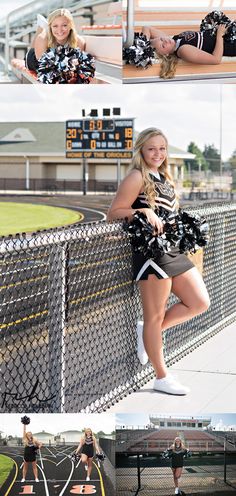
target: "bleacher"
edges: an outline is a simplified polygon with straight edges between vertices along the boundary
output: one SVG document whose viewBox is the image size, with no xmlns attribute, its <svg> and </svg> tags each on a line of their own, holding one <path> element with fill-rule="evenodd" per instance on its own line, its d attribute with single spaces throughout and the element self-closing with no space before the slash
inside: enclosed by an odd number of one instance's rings
<svg viewBox="0 0 236 496">
<path fill-rule="evenodd" d="M 213 10 L 223 10 L 226 15 L 232 19 L 236 19 L 236 5 L 230 0 L 220 0 L 216 3 L 211 0 L 199 0 L 199 2 L 191 2 L 191 7 L 188 6 L 184 0 L 176 1 L 176 6 L 173 7 L 174 2 L 165 2 L 165 8 L 163 1 L 159 0 L 153 2 L 147 0 L 146 4 L 141 0 L 134 0 L 134 12 L 133 25 L 128 26 L 127 35 L 130 39 L 130 32 L 135 31 L 141 32 L 142 26 L 154 26 L 169 35 L 173 35 L 189 29 L 198 31 L 201 21 L 207 13 Z M 193 64 L 180 60 L 178 63 L 175 77 L 171 80 L 164 80 L 159 77 L 160 65 L 158 61 L 151 66 L 144 70 L 131 65 L 123 65 L 123 83 L 129 83 L 160 82 L 162 81 L 169 82 L 178 80 L 183 81 L 190 80 L 223 79 L 227 78 L 230 80 L 236 79 L 236 57 L 223 57 L 220 65 L 207 65 Z M 126 10 L 123 11 L 123 22 L 127 26 Z"/>
<path fill-rule="evenodd" d="M 92 84 L 121 82 L 122 74 L 121 56 L 122 50 L 121 25 L 121 18 L 122 10 L 120 1 L 112 0 L 73 0 L 68 0 L 67 7 L 73 15 L 78 34 L 82 35 L 86 41 L 86 51 L 90 53 L 95 57 L 96 62 L 96 73 Z M 5 64 L 5 72 L 14 73 L 20 82 L 25 83 L 37 83 L 37 78 L 35 73 L 25 68 L 24 57 L 27 50 L 35 33 L 36 15 L 39 13 L 47 17 L 49 12 L 62 6 L 60 0 L 35 0 L 15 11 L 9 16 L 9 29 L 7 26 L 5 31 L 5 20 L 0 22 L 0 61 Z"/>
<path fill-rule="evenodd" d="M 174 439 L 178 436 L 182 438 L 187 448 L 194 452 L 214 452 L 223 451 L 224 447 L 224 443 L 219 439 L 218 439 L 212 434 L 205 431 L 193 429 L 179 430 L 169 428 L 171 429 L 161 429 L 157 431 L 148 431 L 144 432 L 134 431 L 132 440 L 131 437 L 121 444 L 119 446 L 119 451 L 126 451 L 136 453 L 140 452 L 141 453 L 162 452 L 171 446 Z"/>
</svg>

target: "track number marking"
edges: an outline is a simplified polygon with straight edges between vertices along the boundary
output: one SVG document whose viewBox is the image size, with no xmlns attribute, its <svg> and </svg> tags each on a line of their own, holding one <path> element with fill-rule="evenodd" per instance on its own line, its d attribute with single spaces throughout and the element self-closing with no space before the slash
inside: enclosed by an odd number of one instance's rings
<svg viewBox="0 0 236 496">
<path fill-rule="evenodd" d="M 96 492 L 96 487 L 93 485 L 74 485 L 70 491 L 70 493 L 75 494 L 87 494 L 85 495 L 95 494 Z"/>
<path fill-rule="evenodd" d="M 35 494 L 35 492 L 33 490 L 33 485 L 24 485 L 26 486 L 22 486 L 23 490 L 23 492 L 18 493 L 24 495 Z"/>
</svg>

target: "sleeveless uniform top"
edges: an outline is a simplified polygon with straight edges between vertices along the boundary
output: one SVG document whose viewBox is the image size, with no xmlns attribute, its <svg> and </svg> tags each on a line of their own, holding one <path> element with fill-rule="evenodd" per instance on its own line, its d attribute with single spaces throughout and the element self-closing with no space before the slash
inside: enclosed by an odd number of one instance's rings
<svg viewBox="0 0 236 496">
<path fill-rule="evenodd" d="M 86 436 L 85 438 L 84 445 L 83 445 L 81 453 L 85 454 L 86 455 L 90 458 L 92 458 L 94 454 L 94 441 L 93 436 Z"/>
<path fill-rule="evenodd" d="M 176 448 L 174 448 L 168 450 L 168 455 L 170 456 L 171 460 L 171 464 L 172 468 L 178 468 L 183 467 L 183 460 L 184 456 L 188 453 L 189 450 L 181 448 L 180 449 Z"/>
<path fill-rule="evenodd" d="M 176 211 L 177 205 L 176 197 L 174 188 L 169 181 L 165 179 L 164 175 L 157 173 L 150 172 L 150 175 L 155 184 L 155 187 L 157 194 L 155 198 L 156 207 L 155 211 L 158 215 L 158 209 L 161 207 L 168 211 L 167 212 L 171 213 Z M 132 205 L 132 208 L 136 209 L 143 208 L 151 208 L 147 201 L 145 195 L 142 191 Z"/>
<path fill-rule="evenodd" d="M 178 56 L 178 50 L 181 46 L 186 45 L 190 45 L 208 53 L 212 54 L 214 50 L 216 42 L 216 36 L 212 36 L 209 32 L 186 31 L 172 37 L 176 42 L 176 48 L 174 53 Z M 224 47 L 223 56 L 236 56 L 236 40 L 233 42 L 224 42 Z"/>
<path fill-rule="evenodd" d="M 25 444 L 24 453 L 24 460 L 27 462 L 31 462 L 36 460 L 36 452 L 38 448 L 34 443 L 35 442 L 31 441 L 26 445 Z"/>
<path fill-rule="evenodd" d="M 173 247 L 169 252 L 154 259 L 148 259 L 140 252 L 132 251 L 133 259 L 133 279 L 137 281 L 142 280 L 147 280 L 149 275 L 153 274 L 160 279 L 169 278 L 180 274 L 194 267 L 193 263 L 189 260 L 185 254 L 181 254 L 178 247 Z M 158 209 L 161 207 L 170 214 L 177 211 L 177 202 L 174 188 L 166 178 L 162 174 L 150 172 L 150 175 L 155 184 L 155 188 L 157 193 L 155 200 L 156 206 L 155 212 L 158 216 Z M 132 209 L 150 208 L 144 193 L 142 191 L 133 203 L 132 205 Z"/>
</svg>

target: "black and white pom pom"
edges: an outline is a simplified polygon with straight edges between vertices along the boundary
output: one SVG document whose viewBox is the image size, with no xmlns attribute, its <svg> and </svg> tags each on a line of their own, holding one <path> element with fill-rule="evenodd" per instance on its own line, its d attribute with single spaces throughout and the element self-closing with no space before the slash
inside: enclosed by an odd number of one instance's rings
<svg viewBox="0 0 236 496">
<path fill-rule="evenodd" d="M 25 417 L 24 415 L 21 419 L 21 423 L 24 425 L 26 425 L 30 424 L 30 418 L 29 417 L 25 415 Z"/>
<path fill-rule="evenodd" d="M 48 49 L 38 61 L 39 65 L 37 71 L 37 78 L 39 82 L 46 84 L 89 84 L 95 73 L 95 69 L 94 58 L 89 54 L 82 51 L 78 48 L 73 48 L 66 46 L 56 46 L 58 47 Z"/>
<path fill-rule="evenodd" d="M 179 246 L 180 252 L 185 253 L 195 253 L 199 248 L 207 245 L 209 240 L 209 225 L 204 217 L 200 217 L 199 215 L 192 215 L 189 213 L 180 209 L 177 220 L 178 230 L 180 241 Z"/>
<path fill-rule="evenodd" d="M 217 29 L 220 24 L 224 24 L 228 27 L 227 31 L 224 36 L 225 41 L 232 42 L 236 40 L 236 23 L 235 21 L 231 21 L 229 17 L 228 17 L 221 11 L 212 11 L 211 13 L 207 14 L 207 15 L 202 21 L 200 27 L 200 31 L 203 32 L 209 31 L 212 36 L 216 35 Z"/>
<path fill-rule="evenodd" d="M 172 247 L 179 247 L 180 253 L 195 253 L 199 248 L 207 245 L 208 239 L 209 227 L 205 218 L 201 218 L 199 215 L 194 216 L 186 212 L 181 210 L 177 213 L 170 214 L 162 209 L 157 213 L 163 222 L 164 226 L 164 230 L 163 234 L 157 234 L 152 225 L 148 222 L 144 213 L 138 211 L 134 214 L 131 222 L 125 221 L 123 226 L 130 238 L 133 249 L 137 252 L 142 253 L 145 257 L 153 259 L 157 258 L 171 251 Z"/>
<path fill-rule="evenodd" d="M 137 67 L 147 68 L 148 66 L 152 65 L 155 59 L 155 51 L 151 45 L 150 41 L 147 38 L 145 34 L 136 32 L 134 35 L 134 39 L 133 44 L 129 47 L 123 49 L 123 60 L 128 64 L 134 65 Z"/>
</svg>

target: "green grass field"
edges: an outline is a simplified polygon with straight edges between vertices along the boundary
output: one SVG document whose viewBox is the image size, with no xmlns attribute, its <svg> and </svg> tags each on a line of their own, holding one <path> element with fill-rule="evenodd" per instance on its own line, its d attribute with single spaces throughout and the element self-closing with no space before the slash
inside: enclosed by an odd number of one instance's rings
<svg viewBox="0 0 236 496">
<path fill-rule="evenodd" d="M 0 455 L 0 487 L 2 486 L 14 464 L 13 460 L 4 455 Z"/>
<path fill-rule="evenodd" d="M 64 208 L 60 208 L 42 205 L 7 202 L 0 202 L 0 235 L 6 235 L 24 232 L 33 232 L 37 230 L 45 229 L 55 227 L 71 224 L 79 221 L 83 219 L 83 215 L 79 212 Z"/>
</svg>

